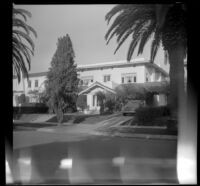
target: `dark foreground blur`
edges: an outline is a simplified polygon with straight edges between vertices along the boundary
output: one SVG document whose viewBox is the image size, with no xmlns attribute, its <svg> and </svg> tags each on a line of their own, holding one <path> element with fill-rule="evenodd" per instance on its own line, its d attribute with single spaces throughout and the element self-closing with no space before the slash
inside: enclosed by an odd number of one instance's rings
<svg viewBox="0 0 200 186">
<path fill-rule="evenodd" d="M 16 149 L 13 152 L 13 165 L 10 160 L 7 166 L 11 168 L 6 170 L 7 181 L 22 184 L 35 184 L 39 183 L 52 184 L 109 184 L 117 183 L 122 184 L 153 183 L 177 183 L 176 164 L 176 151 L 177 147 L 176 140 L 125 139 L 121 138 L 97 137 L 93 137 L 82 141 L 66 142 L 57 142 Z"/>
</svg>

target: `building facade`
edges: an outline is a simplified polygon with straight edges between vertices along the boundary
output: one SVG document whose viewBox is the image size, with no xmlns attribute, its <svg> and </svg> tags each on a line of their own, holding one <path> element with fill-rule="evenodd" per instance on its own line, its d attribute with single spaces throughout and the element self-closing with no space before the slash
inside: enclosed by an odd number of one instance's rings
<svg viewBox="0 0 200 186">
<path fill-rule="evenodd" d="M 101 91 L 115 93 L 115 89 L 118 85 L 123 84 L 133 83 L 158 82 L 165 81 L 168 77 L 168 73 L 157 65 L 149 62 L 148 60 L 140 59 L 136 59 L 138 60 L 133 60 L 129 62 L 125 61 L 118 61 L 102 63 L 86 65 L 77 65 L 78 76 L 80 80 L 79 85 L 87 88 L 79 93 L 79 95 L 83 94 L 87 95 L 87 103 L 89 110 L 99 110 L 99 105 L 98 107 L 96 92 Z M 13 105 L 16 106 L 16 97 L 23 93 L 30 97 L 30 102 L 38 101 L 33 97 L 33 92 L 42 92 L 44 89 L 44 82 L 46 79 L 47 72 L 43 72 L 41 73 L 32 73 L 29 77 L 29 81 L 23 79 L 19 85 L 16 77 L 13 78 Z M 166 104 L 166 100 L 163 95 L 158 95 L 157 98 L 160 105 Z"/>
</svg>

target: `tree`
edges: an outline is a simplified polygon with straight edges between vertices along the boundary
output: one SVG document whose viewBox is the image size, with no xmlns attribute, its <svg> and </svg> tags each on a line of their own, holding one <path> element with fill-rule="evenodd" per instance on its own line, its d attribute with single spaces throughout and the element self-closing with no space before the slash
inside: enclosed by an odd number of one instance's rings
<svg viewBox="0 0 200 186">
<path fill-rule="evenodd" d="M 168 57 L 170 66 L 170 90 L 169 103 L 172 115 L 172 116 L 176 116 L 178 107 L 180 103 L 179 98 L 178 100 L 179 95 L 184 95 L 184 58 L 186 57 L 187 49 L 186 17 L 187 8 L 184 4 L 176 3 L 177 4 L 162 5 L 152 4 L 126 5 L 118 5 L 109 11 L 105 17 L 108 23 L 114 15 L 118 14 L 110 27 L 107 32 L 105 36 L 108 44 L 111 39 L 116 34 L 118 45 L 115 51 L 115 53 L 129 36 L 133 36 L 128 50 L 127 56 L 127 60 L 130 60 L 135 50 L 136 46 L 138 46 L 138 55 L 143 53 L 144 47 L 151 37 L 153 37 L 151 48 L 151 62 L 153 63 L 158 49 L 161 43 L 162 43 L 165 53 L 165 57 Z"/>
<path fill-rule="evenodd" d="M 28 78 L 28 70 L 30 70 L 31 64 L 31 55 L 34 55 L 34 44 L 31 37 L 31 33 L 36 37 L 37 37 L 37 33 L 36 32 L 32 27 L 27 24 L 26 25 L 27 17 L 31 17 L 31 13 L 26 10 L 22 9 L 17 9 L 13 7 L 13 23 L 12 28 L 13 26 L 12 39 L 12 43 L 13 49 L 12 53 L 13 67 L 14 72 L 17 76 L 19 83 L 21 80 L 21 75 Z M 20 18 L 21 15 L 23 19 Z M 27 67 L 28 64 L 28 69 Z"/>
<path fill-rule="evenodd" d="M 105 105 L 105 106 L 107 109 L 109 113 L 113 113 L 113 112 L 116 108 L 116 101 L 114 96 L 112 95 L 113 96 L 109 95 L 106 94 Z"/>
<path fill-rule="evenodd" d="M 69 109 L 73 109 L 71 110 L 76 111 L 76 102 L 78 90 L 78 85 L 79 79 L 78 81 L 77 74 L 76 65 L 74 64 L 74 60 L 75 56 L 71 40 L 68 34 L 66 36 L 59 38 L 58 37 L 57 49 L 53 57 L 51 62 L 51 66 L 47 75 L 46 87 L 46 91 L 48 98 L 48 103 L 49 107 L 53 109 L 57 116 L 58 122 L 62 124 L 63 118 L 63 114 Z"/>
</svg>

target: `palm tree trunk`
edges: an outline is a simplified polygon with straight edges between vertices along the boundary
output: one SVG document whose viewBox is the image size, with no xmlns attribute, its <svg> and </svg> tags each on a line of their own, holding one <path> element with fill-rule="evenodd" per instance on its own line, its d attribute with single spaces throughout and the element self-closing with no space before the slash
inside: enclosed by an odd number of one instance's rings
<svg viewBox="0 0 200 186">
<path fill-rule="evenodd" d="M 170 81 L 170 87 L 169 104 L 172 118 L 177 118 L 178 111 L 180 110 L 180 104 L 185 97 L 184 84 L 184 47 L 180 45 L 168 51 L 169 53 L 170 73 L 169 71 Z"/>
</svg>

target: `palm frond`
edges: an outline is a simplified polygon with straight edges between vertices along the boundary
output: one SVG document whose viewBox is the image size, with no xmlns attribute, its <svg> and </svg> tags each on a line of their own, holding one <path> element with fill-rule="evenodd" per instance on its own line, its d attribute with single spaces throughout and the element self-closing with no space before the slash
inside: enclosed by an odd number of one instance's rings
<svg viewBox="0 0 200 186">
<path fill-rule="evenodd" d="M 156 25 L 154 20 L 153 19 L 150 23 L 150 24 L 146 29 L 146 30 L 143 34 L 141 38 L 138 50 L 138 54 L 136 55 L 139 55 L 143 53 L 144 47 L 148 41 L 151 37 L 155 29 L 155 25 Z"/>
<path fill-rule="evenodd" d="M 13 30 L 13 34 L 14 34 L 18 35 L 26 40 L 30 45 L 33 51 L 35 47 L 35 46 L 30 36 L 19 30 Z"/>
<path fill-rule="evenodd" d="M 21 72 L 22 72 L 22 74 L 23 76 L 28 78 L 28 72 L 26 67 L 24 61 L 23 57 L 19 51 L 15 50 L 15 52 L 13 52 L 13 61 L 16 61 L 15 65 L 19 67 Z"/>
<path fill-rule="evenodd" d="M 113 8 L 106 14 L 105 19 L 109 25 L 109 23 L 112 17 L 116 14 L 121 11 L 125 11 L 123 10 L 130 7 L 130 5 L 125 4 L 123 5 L 119 4 L 121 5 L 117 5 Z"/>
<path fill-rule="evenodd" d="M 114 21 L 108 30 L 105 36 L 106 41 L 108 39 L 109 41 L 111 38 L 110 36 L 109 40 L 108 38 L 110 34 L 113 30 L 113 29 L 117 29 L 116 28 L 120 23 L 121 22 L 125 21 L 128 17 L 127 17 L 129 14 L 129 12 L 122 12 Z"/>
<path fill-rule="evenodd" d="M 27 21 L 27 17 L 26 19 L 27 15 L 30 19 L 32 15 L 31 14 L 29 11 L 23 9 L 19 9 L 13 8 L 13 14 L 15 15 L 19 14 L 20 15 L 24 18 L 25 21 Z"/>
<path fill-rule="evenodd" d="M 159 47 L 160 45 L 161 37 L 160 36 L 160 32 L 155 31 L 154 38 L 154 39 L 151 46 L 151 58 L 150 56 L 151 60 L 151 63 L 153 63 L 156 55 Z"/>
<path fill-rule="evenodd" d="M 128 35 L 129 37 L 132 32 L 132 30 L 129 30 L 126 34 L 121 40 L 118 44 L 117 48 L 115 49 L 114 54 L 115 54 L 124 42 L 128 37 Z"/>
<path fill-rule="evenodd" d="M 135 27 L 132 38 L 132 41 L 136 41 L 134 42 L 130 45 L 127 57 L 128 62 L 130 60 L 132 56 L 136 46 L 137 46 L 138 43 L 141 39 L 144 33 L 145 31 L 146 33 L 146 29 L 149 24 L 149 20 L 146 19 L 140 20 L 139 24 Z"/>
<path fill-rule="evenodd" d="M 31 34 L 30 33 L 29 29 L 26 23 L 21 20 L 17 18 L 16 17 L 13 21 L 13 29 L 16 27 L 24 29 L 24 30 L 27 34 Z"/>
</svg>

